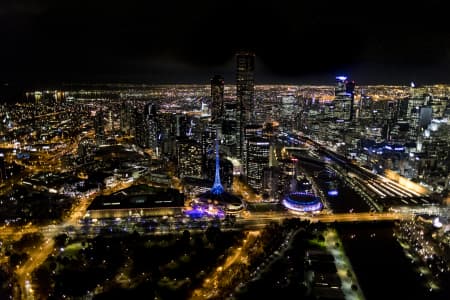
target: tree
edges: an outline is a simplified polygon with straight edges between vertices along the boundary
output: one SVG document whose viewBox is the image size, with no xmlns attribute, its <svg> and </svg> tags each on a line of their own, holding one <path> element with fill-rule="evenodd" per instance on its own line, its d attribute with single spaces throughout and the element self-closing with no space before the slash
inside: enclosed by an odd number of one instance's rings
<svg viewBox="0 0 450 300">
<path fill-rule="evenodd" d="M 69 238 L 67 234 L 63 233 L 58 235 L 54 238 L 55 242 L 55 246 L 58 247 L 62 247 L 66 246 Z"/>
<path fill-rule="evenodd" d="M 37 244 L 43 240 L 43 234 L 38 232 L 34 233 L 24 234 L 21 239 L 13 244 L 13 247 L 16 251 L 21 252 L 25 250 L 25 249 Z"/>
<path fill-rule="evenodd" d="M 188 246 L 190 242 L 190 238 L 191 236 L 189 230 L 184 230 L 182 234 L 181 241 L 181 242 L 184 246 Z"/>
<path fill-rule="evenodd" d="M 206 229 L 205 234 L 207 239 L 210 243 L 214 244 L 219 240 L 221 232 L 220 228 L 218 228 L 214 226 L 210 226 Z"/>
<path fill-rule="evenodd" d="M 39 294 L 43 295 L 47 295 L 51 292 L 52 288 L 53 279 L 50 270 L 46 267 L 42 266 L 36 270 L 34 274 L 34 277 L 37 283 L 38 290 Z"/>
<path fill-rule="evenodd" d="M 25 253 L 13 253 L 10 257 L 10 266 L 15 269 L 16 265 L 20 265 L 26 261 L 28 259 L 29 255 Z"/>
</svg>

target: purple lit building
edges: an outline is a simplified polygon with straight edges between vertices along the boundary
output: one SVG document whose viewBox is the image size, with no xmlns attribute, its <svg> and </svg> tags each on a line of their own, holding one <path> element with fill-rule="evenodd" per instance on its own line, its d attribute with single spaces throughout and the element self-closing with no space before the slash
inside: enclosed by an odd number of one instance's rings
<svg viewBox="0 0 450 300">
<path fill-rule="evenodd" d="M 219 147 L 218 140 L 216 140 L 216 167 L 214 184 L 210 190 L 197 196 L 197 198 L 193 201 L 191 209 L 187 209 L 183 212 L 192 217 L 201 217 L 205 216 L 210 217 L 223 217 L 227 214 L 237 214 L 244 210 L 245 204 L 242 199 L 225 191 L 221 183 L 220 176 L 219 153 Z"/>
<path fill-rule="evenodd" d="M 288 209 L 293 212 L 299 213 L 308 212 L 314 212 L 319 211 L 324 207 L 319 197 L 311 193 L 303 192 L 293 192 L 286 195 L 282 201 L 282 204 Z"/>
</svg>

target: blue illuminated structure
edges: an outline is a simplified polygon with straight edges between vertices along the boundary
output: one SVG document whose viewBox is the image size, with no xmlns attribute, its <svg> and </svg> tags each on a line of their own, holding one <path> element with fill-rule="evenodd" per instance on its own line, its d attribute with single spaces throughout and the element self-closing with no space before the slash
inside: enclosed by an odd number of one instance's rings
<svg viewBox="0 0 450 300">
<path fill-rule="evenodd" d="M 212 205 L 202 205 L 198 204 L 193 206 L 192 209 L 184 210 L 184 213 L 190 217 L 193 218 L 213 217 L 218 218 L 224 218 L 225 214 L 223 210 L 217 208 Z"/>
<path fill-rule="evenodd" d="M 336 183 L 333 181 L 329 181 L 328 183 L 327 181 L 328 187 L 327 195 L 330 196 L 335 197 L 333 196 L 338 196 L 339 193 L 337 187 Z"/>
<path fill-rule="evenodd" d="M 330 190 L 326 193 L 330 196 L 336 196 L 340 193 L 337 192 L 339 191 L 335 189 L 334 190 Z"/>
<path fill-rule="evenodd" d="M 319 211 L 324 207 L 319 197 L 311 193 L 303 192 L 294 192 L 284 196 L 286 197 L 282 200 L 282 204 L 288 209 L 294 212 L 312 212 Z"/>
<path fill-rule="evenodd" d="M 225 190 L 221 183 L 220 176 L 219 144 L 217 139 L 216 141 L 216 162 L 215 179 L 212 188 L 208 191 L 197 196 L 193 201 L 189 209 L 184 210 L 185 214 L 193 218 L 211 217 L 222 218 L 227 214 L 237 214 L 245 209 L 245 204 L 240 198 L 225 191 Z"/>
<path fill-rule="evenodd" d="M 215 178 L 213 186 L 211 189 L 211 193 L 215 195 L 219 195 L 223 193 L 224 193 L 224 189 L 221 183 L 220 174 L 219 155 L 219 146 L 218 139 L 216 139 L 216 152 L 215 171 Z"/>
</svg>

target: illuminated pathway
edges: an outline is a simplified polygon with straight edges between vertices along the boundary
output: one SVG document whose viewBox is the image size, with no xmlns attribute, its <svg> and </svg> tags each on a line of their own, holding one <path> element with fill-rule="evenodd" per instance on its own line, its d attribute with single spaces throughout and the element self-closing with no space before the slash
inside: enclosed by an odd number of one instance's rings
<svg viewBox="0 0 450 300">
<path fill-rule="evenodd" d="M 256 238 L 260 233 L 260 231 L 248 231 L 246 237 L 240 246 L 234 249 L 234 250 L 226 259 L 223 265 L 216 268 L 204 281 L 201 288 L 194 290 L 194 291 L 190 299 L 193 300 L 207 299 L 210 298 L 217 297 L 220 290 L 218 287 L 218 283 L 230 275 L 225 272 L 235 263 L 240 263 L 245 261 L 245 254 L 249 248 L 254 243 Z"/>
<path fill-rule="evenodd" d="M 356 277 L 352 267 L 349 260 L 345 254 L 342 244 L 339 238 L 338 234 L 335 229 L 328 229 L 324 232 L 325 244 L 329 252 L 333 255 L 337 269 L 337 273 L 341 281 L 341 289 L 345 295 L 345 299 L 353 300 L 364 300 L 365 298 L 359 285 Z M 357 288 L 355 289 L 351 288 L 353 284 Z"/>
</svg>

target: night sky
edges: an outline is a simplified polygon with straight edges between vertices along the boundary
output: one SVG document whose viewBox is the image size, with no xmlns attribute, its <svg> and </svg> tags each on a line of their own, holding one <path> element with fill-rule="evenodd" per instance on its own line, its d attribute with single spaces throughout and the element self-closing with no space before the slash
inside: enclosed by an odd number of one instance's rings
<svg viewBox="0 0 450 300">
<path fill-rule="evenodd" d="M 450 83 L 450 27 L 448 11 L 444 6 L 445 1 L 426 0 L 414 5 L 411 1 L 380 0 L 376 1 L 288 1 L 278 0 L 267 3 L 260 1 L 203 1 L 73 0 L 2 0 L 0 4 L 0 79 L 2 83 L 29 85 L 100 82 L 171 83 L 208 83 L 213 74 L 223 74 L 227 83 L 234 83 L 234 54 L 237 49 L 249 49 L 255 51 L 257 58 L 255 83 L 285 83 L 300 84 L 309 83 L 332 84 L 336 75 L 346 74 L 361 84 L 395 83 L 407 85 L 411 80 L 423 84 L 436 83 Z"/>
</svg>

